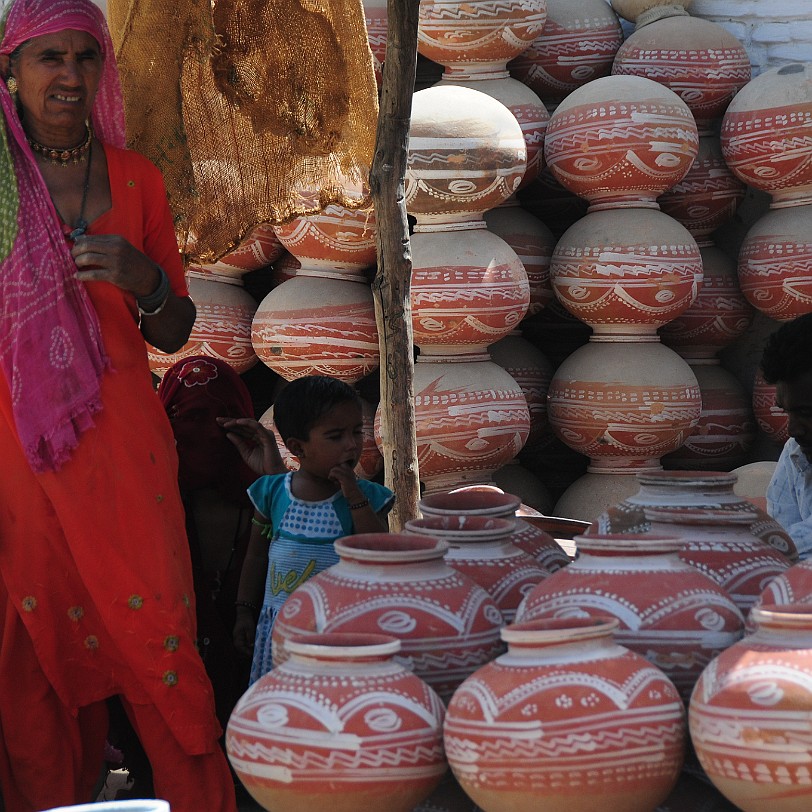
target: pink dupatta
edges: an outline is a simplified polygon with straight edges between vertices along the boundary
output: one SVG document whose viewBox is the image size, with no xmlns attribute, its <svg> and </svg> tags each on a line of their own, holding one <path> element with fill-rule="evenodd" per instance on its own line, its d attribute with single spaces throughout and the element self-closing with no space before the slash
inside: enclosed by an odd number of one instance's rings
<svg viewBox="0 0 812 812">
<path fill-rule="evenodd" d="M 0 274 L 0 363 L 11 393 L 14 419 L 21 444 L 34 472 L 56 470 L 67 461 L 84 431 L 94 425 L 93 415 L 101 410 L 100 379 L 109 365 L 96 314 L 83 284 L 75 278 L 76 269 L 55 209 L 27 141 L 13 101 L 4 82 L 0 80 L 0 101 L 6 125 L 7 145 L 16 178 L 19 203 L 16 212 L 7 204 L 0 207 L 3 229 L 12 230 L 16 219 L 17 234 L 9 254 L 3 259 Z M 105 64 L 91 115 L 94 133 L 103 141 L 119 147 L 125 146 L 124 111 L 112 43 L 102 11 L 90 0 L 15 0 L 9 11 L 0 48 L 0 53 L 8 54 L 33 37 L 70 29 L 88 32 L 98 40 Z"/>
</svg>

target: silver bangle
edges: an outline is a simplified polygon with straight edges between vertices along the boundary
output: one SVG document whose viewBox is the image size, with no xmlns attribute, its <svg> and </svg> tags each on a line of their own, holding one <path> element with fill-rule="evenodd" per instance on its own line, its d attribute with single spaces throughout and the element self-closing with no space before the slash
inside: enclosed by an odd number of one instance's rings
<svg viewBox="0 0 812 812">
<path fill-rule="evenodd" d="M 146 296 L 136 298 L 137 305 L 139 314 L 143 316 L 151 316 L 156 315 L 161 312 L 168 300 L 171 288 L 169 280 L 167 275 L 163 269 L 159 267 L 160 278 L 158 287 L 150 294 Z"/>
</svg>

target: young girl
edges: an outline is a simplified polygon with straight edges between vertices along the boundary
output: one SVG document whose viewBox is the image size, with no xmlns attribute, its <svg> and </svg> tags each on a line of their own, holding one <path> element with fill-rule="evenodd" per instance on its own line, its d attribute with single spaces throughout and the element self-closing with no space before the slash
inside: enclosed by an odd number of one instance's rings
<svg viewBox="0 0 812 812">
<path fill-rule="evenodd" d="M 286 598 L 305 580 L 339 561 L 332 544 L 336 539 L 354 533 L 387 532 L 386 517 L 394 498 L 390 490 L 378 484 L 356 478 L 354 470 L 362 451 L 362 414 L 359 396 L 351 386 L 332 377 L 308 376 L 288 383 L 274 402 L 274 422 L 288 450 L 298 458 L 300 468 L 295 472 L 260 477 L 247 491 L 255 507 L 254 525 L 239 584 L 234 640 L 237 650 L 253 655 L 251 683 L 271 669 L 271 632 L 273 621 Z M 259 608 L 264 582 L 264 598 Z"/>
</svg>

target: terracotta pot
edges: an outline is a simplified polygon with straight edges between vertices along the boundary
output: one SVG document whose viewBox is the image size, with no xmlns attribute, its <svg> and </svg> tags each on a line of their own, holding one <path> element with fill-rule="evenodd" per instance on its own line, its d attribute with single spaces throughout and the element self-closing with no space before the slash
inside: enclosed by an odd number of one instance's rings
<svg viewBox="0 0 812 812">
<path fill-rule="evenodd" d="M 663 212 L 679 221 L 697 240 L 707 239 L 717 229 L 732 219 L 745 195 L 746 187 L 731 171 L 724 160 L 718 135 L 706 135 L 699 138 L 699 148 L 697 156 L 684 178 L 659 197 L 658 201 Z"/>
<path fill-rule="evenodd" d="M 274 288 L 261 302 L 252 325 L 252 343 L 259 358 L 276 373 L 289 380 L 311 374 L 322 374 L 354 383 L 376 369 L 379 362 L 378 336 L 371 290 L 364 277 L 339 276 L 335 279 L 320 273 L 300 270 L 295 277 Z"/>
<path fill-rule="evenodd" d="M 751 80 L 750 60 L 744 45 L 722 25 L 691 16 L 681 7 L 673 6 L 650 13 L 644 18 L 638 17 L 636 29 L 619 48 L 612 69 L 613 75 L 635 75 L 650 78 L 671 89 L 688 105 L 696 120 L 700 134 L 713 132 L 735 94 Z"/>
<path fill-rule="evenodd" d="M 434 86 L 413 94 L 405 188 L 405 202 L 408 210 L 421 224 L 429 222 L 449 223 L 464 221 L 500 204 L 516 191 L 526 171 L 527 160 L 524 136 L 516 118 L 504 105 L 484 93 L 466 87 Z"/>
<path fill-rule="evenodd" d="M 743 633 L 744 619 L 732 600 L 715 581 L 681 560 L 678 555 L 681 545 L 679 538 L 648 535 L 608 535 L 580 535 L 575 539 L 579 556 L 569 567 L 549 577 L 532 589 L 518 610 L 517 621 L 524 622 L 541 618 L 608 616 L 618 619 L 619 627 L 614 633 L 614 641 L 645 657 L 671 679 L 686 704 L 698 676 L 711 659 L 738 640 Z"/>
<path fill-rule="evenodd" d="M 237 247 L 223 255 L 218 261 L 214 263 L 197 266 L 203 273 L 212 273 L 222 277 L 240 278 L 246 273 L 264 268 L 273 263 L 284 253 L 284 247 L 277 237 L 273 226 L 269 223 L 260 224 L 249 230 Z"/>
<path fill-rule="evenodd" d="M 526 84 L 538 94 L 546 104 L 554 107 L 573 90 L 597 78 L 609 75 L 614 57 L 623 40 L 623 32 L 617 17 L 605 0 L 580 0 L 577 5 L 568 0 L 547 0 L 547 19 L 543 29 L 530 46 L 508 65 L 512 75 Z"/>
<path fill-rule="evenodd" d="M 376 81 L 380 88 L 382 77 L 382 66 L 385 60 L 386 52 L 388 21 L 388 12 L 386 0 L 362 0 L 368 41 L 373 58 L 373 65 L 376 76 Z"/>
<path fill-rule="evenodd" d="M 812 204 L 781 208 L 775 208 L 765 214 L 751 226 L 740 246 L 738 261 L 738 274 L 742 292 L 751 304 L 770 318 L 779 321 L 788 321 L 812 310 L 812 235 Z"/>
<path fill-rule="evenodd" d="M 262 677 L 241 698 L 231 714 L 226 735 L 226 751 L 238 777 L 261 807 L 278 812 L 296 812 L 329 802 L 330 808 L 347 812 L 363 806 L 408 812 L 431 793 L 447 769 L 442 744 L 443 704 L 433 690 L 392 658 L 401 648 L 397 638 L 374 634 L 326 634 L 291 639 L 287 643 L 290 659 Z"/>
<path fill-rule="evenodd" d="M 610 0 L 611 7 L 622 17 L 632 22 L 637 22 L 641 16 L 651 12 L 658 13 L 661 9 L 668 10 L 672 13 L 688 9 L 692 4 L 692 0 Z"/>
<path fill-rule="evenodd" d="M 431 60 L 444 66 L 477 64 L 503 68 L 508 61 L 517 56 L 530 45 L 542 30 L 546 20 L 546 0 L 505 0 L 495 6 L 491 0 L 424 0 L 419 5 L 418 51 Z"/>
<path fill-rule="evenodd" d="M 586 201 L 564 187 L 554 176 L 546 164 L 535 181 L 519 191 L 518 196 L 522 205 L 547 225 L 557 240 L 572 225 L 587 212 L 589 205 Z"/>
<path fill-rule="evenodd" d="M 556 240 L 549 228 L 538 218 L 522 207 L 517 197 L 512 196 L 507 200 L 484 214 L 484 219 L 488 229 L 503 239 L 514 250 L 521 261 L 527 274 L 530 291 L 530 299 L 525 318 L 531 317 L 542 310 L 554 297 L 549 276 L 550 262 Z"/>
<path fill-rule="evenodd" d="M 698 135 L 694 119 L 688 106 L 672 91 L 651 79 L 635 76 L 611 76 L 597 79 L 569 94 L 552 115 L 545 141 L 545 159 L 553 174 L 564 187 L 590 201 L 591 209 L 611 207 L 658 208 L 656 199 L 687 174 L 698 152 Z"/>
<path fill-rule="evenodd" d="M 753 412 L 759 429 L 770 439 L 780 447 L 784 444 L 789 437 L 788 426 L 788 415 L 775 404 L 776 388 L 774 384 L 766 384 L 760 369 L 756 369 L 752 393 Z"/>
<path fill-rule="evenodd" d="M 507 242 L 487 229 L 483 220 L 477 219 L 462 235 L 419 225 L 411 238 L 412 257 L 411 304 L 414 343 L 424 350 L 434 347 L 444 348 L 443 352 L 482 350 L 517 327 L 527 311 L 530 298 L 528 278 L 520 259 Z"/>
<path fill-rule="evenodd" d="M 414 372 L 415 422 L 420 477 L 428 492 L 447 490 L 467 484 L 488 484 L 492 473 L 517 455 L 529 435 L 529 411 L 521 388 L 512 377 L 484 353 L 480 355 L 435 356 L 422 354 L 418 357 Z M 380 443 L 380 407 L 376 416 L 376 440 Z"/>
<path fill-rule="evenodd" d="M 440 516 L 428 516 L 407 521 L 405 525 L 406 532 L 438 538 L 447 542 L 449 547 L 445 563 L 468 577 L 487 591 L 501 611 L 506 624 L 513 621 L 518 606 L 535 585 L 548 577 L 549 573 L 530 555 L 511 543 L 515 525 L 514 519 L 459 514 Z"/>
<path fill-rule="evenodd" d="M 755 606 L 773 605 L 778 606 L 785 606 L 795 604 L 812 605 L 812 560 L 803 560 L 795 564 L 771 580 L 759 596 Z"/>
<path fill-rule="evenodd" d="M 572 448 L 591 457 L 593 469 L 631 474 L 635 468 L 659 467 L 658 458 L 681 446 L 699 419 L 701 411 L 701 398 L 696 378 L 685 361 L 657 341 L 630 343 L 591 340 L 588 344 L 572 353 L 557 369 L 550 384 L 548 399 L 548 416 L 551 426 L 560 439 Z"/>
<path fill-rule="evenodd" d="M 312 270 L 319 269 L 339 273 L 357 274 L 376 263 L 376 223 L 374 211 L 367 209 L 350 209 L 332 203 L 316 214 L 299 217 L 275 227 L 277 237 L 284 247 L 306 268 Z"/>
<path fill-rule="evenodd" d="M 499 609 L 484 589 L 445 563 L 443 559 L 448 549 L 447 543 L 437 539 L 405 534 L 366 534 L 345 537 L 335 542 L 339 563 L 312 577 L 294 591 L 286 601 L 275 622 L 272 639 L 275 665 L 287 659 L 286 641 L 302 633 L 362 632 L 391 634 L 401 640 L 401 652 L 395 658 L 428 683 L 444 700 L 448 699 L 463 679 L 502 650 L 498 632 L 504 620 Z"/>
<path fill-rule="evenodd" d="M 518 496 L 492 487 L 470 486 L 455 491 L 427 494 L 420 499 L 419 508 L 424 517 L 477 516 L 495 518 L 509 518 L 515 521 L 509 540 L 512 544 L 533 558 L 548 572 L 553 572 L 570 563 L 570 559 L 550 533 L 532 523 L 533 522 L 516 514 L 525 511 Z M 549 517 L 539 517 L 540 522 Z"/>
<path fill-rule="evenodd" d="M 540 477 L 523 465 L 518 457 L 507 463 L 502 467 L 493 472 L 492 479 L 494 486 L 508 493 L 514 493 L 521 498 L 523 505 L 527 510 L 521 513 L 522 517 L 533 516 L 542 517 L 546 514 L 552 513 L 554 502 L 552 495 Z M 533 555 L 532 549 L 524 549 Z"/>
<path fill-rule="evenodd" d="M 695 299 L 702 280 L 702 264 L 698 245 L 687 229 L 672 218 L 655 209 L 610 209 L 590 212 L 569 228 L 556 245 L 550 265 L 550 276 L 555 295 L 569 312 L 592 327 L 595 335 L 626 335 L 651 334 L 659 327 L 686 311 Z"/>
<path fill-rule="evenodd" d="M 703 271 L 703 279 L 697 296 L 689 308 L 658 329 L 662 342 L 686 359 L 714 358 L 719 351 L 731 344 L 745 333 L 752 323 L 756 311 L 749 303 L 741 290 L 738 279 L 736 262 L 714 245 L 699 245 Z"/>
<path fill-rule="evenodd" d="M 806 812 L 812 803 L 812 746 L 808 732 L 808 722 L 812 708 L 812 608 L 808 605 L 791 605 L 783 607 L 763 607 L 753 610 L 754 632 L 724 652 L 710 664 L 698 681 L 691 700 L 689 715 L 690 732 L 694 747 L 707 776 L 725 796 L 745 812 L 763 812 L 766 808 L 778 812 Z"/>
<path fill-rule="evenodd" d="M 617 470 L 603 471 L 590 465 L 586 473 L 569 485 L 556 503 L 553 512 L 560 516 L 566 516 L 589 524 L 605 510 L 636 492 L 637 488 L 637 481 L 634 470 L 620 474 Z"/>
<path fill-rule="evenodd" d="M 219 276 L 211 273 L 201 274 L 191 271 L 187 275 L 188 289 L 197 309 L 196 317 L 187 343 L 175 353 L 164 353 L 147 344 L 149 365 L 152 372 L 161 378 L 175 362 L 192 355 L 204 355 L 217 358 L 229 364 L 240 375 L 257 365 L 258 358 L 251 341 L 251 326 L 257 310 L 257 302 L 244 288 L 240 279 Z"/>
<path fill-rule="evenodd" d="M 737 94 L 725 112 L 720 135 L 723 154 L 732 171 L 747 185 L 772 195 L 774 207 L 812 203 L 812 146 L 809 142 L 808 133 L 812 118 L 812 65 L 793 63 L 764 71 L 753 79 Z"/>
<path fill-rule="evenodd" d="M 697 359 L 688 361 L 698 381 L 702 398 L 702 410 L 697 425 L 681 447 L 662 458 L 665 467 L 693 470 L 727 471 L 744 463 L 756 437 L 757 428 L 752 410 L 751 400 L 736 376 L 722 367 L 718 359 Z"/>
<path fill-rule="evenodd" d="M 542 808 L 547 812 L 652 812 L 674 786 L 682 764 L 685 729 L 683 705 L 674 686 L 660 670 L 611 639 L 618 622 L 607 618 L 573 618 L 565 620 L 532 621 L 505 628 L 502 633 L 509 651 L 476 672 L 460 686 L 449 705 L 445 723 L 445 744 L 449 764 L 466 793 L 486 812 L 534 812 Z"/>
</svg>

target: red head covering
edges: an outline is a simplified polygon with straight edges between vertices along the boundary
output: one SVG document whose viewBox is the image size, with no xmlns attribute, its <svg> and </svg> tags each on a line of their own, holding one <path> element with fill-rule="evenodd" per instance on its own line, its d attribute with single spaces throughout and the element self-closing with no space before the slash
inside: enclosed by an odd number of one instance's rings
<svg viewBox="0 0 812 812">
<path fill-rule="evenodd" d="M 0 364 L 11 391 L 15 422 L 21 443 L 34 472 L 59 469 L 77 445 L 81 434 L 94 424 L 92 415 L 101 409 L 100 377 L 110 363 L 104 350 L 98 319 L 82 283 L 75 279 L 76 268 L 52 202 L 26 138 L 17 110 L 4 82 L 0 80 L 0 103 L 5 121 L 7 144 L 0 142 L 0 181 L 6 188 L 0 207 L 0 238 L 5 256 L 0 267 Z M 88 32 L 98 41 L 105 63 L 91 116 L 98 137 L 122 148 L 125 142 L 123 106 L 111 40 L 103 14 L 91 0 L 14 0 L 8 13 L 0 47 L 0 53 L 7 55 L 32 38 L 68 29 Z M 19 201 L 12 198 L 15 185 Z"/>
<path fill-rule="evenodd" d="M 243 462 L 239 453 L 216 422 L 216 417 L 254 417 L 253 405 L 247 388 L 237 373 L 226 363 L 215 358 L 198 355 L 188 357 L 176 363 L 165 373 L 158 390 L 158 395 L 169 417 L 175 435 L 179 460 L 179 482 L 181 493 L 185 495 L 204 487 L 214 487 L 225 497 L 240 502 L 247 501 L 245 490 L 257 477 Z"/>
</svg>

